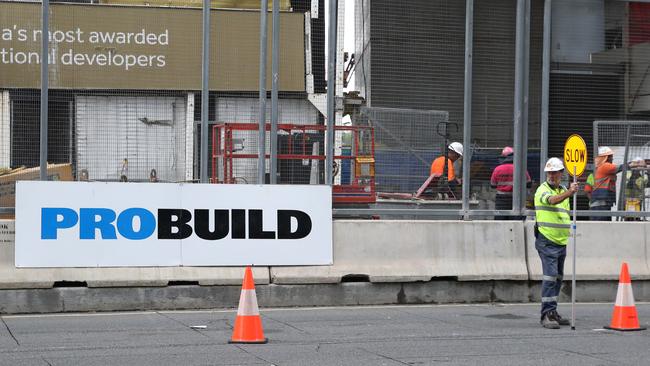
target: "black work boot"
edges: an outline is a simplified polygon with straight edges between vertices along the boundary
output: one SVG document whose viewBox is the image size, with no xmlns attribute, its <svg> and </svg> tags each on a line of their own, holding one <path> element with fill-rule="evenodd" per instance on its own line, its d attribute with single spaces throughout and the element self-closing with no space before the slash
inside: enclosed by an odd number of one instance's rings
<svg viewBox="0 0 650 366">
<path fill-rule="evenodd" d="M 557 311 L 553 310 L 547 313 L 549 318 L 550 318 L 556 321 L 559 325 L 563 326 L 567 326 L 570 325 L 570 321 L 569 320 L 562 317 L 560 315 Z"/>
<path fill-rule="evenodd" d="M 540 322 L 543 327 L 549 329 L 560 329 L 560 325 L 556 319 L 551 317 L 550 314 L 552 312 L 547 312 L 547 313 L 543 315 Z"/>
</svg>

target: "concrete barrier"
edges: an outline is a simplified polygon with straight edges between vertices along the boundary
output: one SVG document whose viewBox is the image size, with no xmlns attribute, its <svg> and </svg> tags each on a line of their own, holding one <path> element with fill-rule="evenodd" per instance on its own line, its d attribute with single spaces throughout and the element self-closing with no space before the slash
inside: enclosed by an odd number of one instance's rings
<svg viewBox="0 0 650 366">
<path fill-rule="evenodd" d="M 338 220 L 334 222 L 334 264 L 329 266 L 285 267 L 256 267 L 253 272 L 257 284 L 322 284 L 359 281 L 368 281 L 376 283 L 429 281 L 435 279 L 468 281 L 483 280 L 541 280 L 541 263 L 534 245 L 533 222 L 507 221 L 410 221 Z M 139 267 L 115 268 L 14 268 L 14 220 L 0 220 L 0 289 L 33 288 L 51 288 L 57 283 L 86 283 L 88 287 L 159 287 L 171 285 L 199 284 L 205 286 L 242 284 L 243 267 Z M 628 262 L 633 279 L 650 279 L 649 253 L 650 241 L 650 223 L 630 222 L 578 222 L 578 280 L 617 280 L 622 261 Z M 572 270 L 570 246 L 565 266 L 567 281 Z"/>
<path fill-rule="evenodd" d="M 650 242 L 648 235 L 650 231 L 650 223 L 640 222 L 600 222 L 578 221 L 577 226 L 576 280 L 617 280 L 619 275 L 622 261 L 628 262 L 632 279 L 650 279 L 650 269 L 648 265 L 648 250 Z M 541 280 L 542 276 L 541 260 L 535 248 L 534 227 L 534 222 L 526 222 L 527 250 L 529 276 L 531 280 Z M 569 245 L 567 249 L 567 257 L 565 263 L 565 280 L 570 280 L 573 272 L 572 258 L 573 252 L 573 246 Z"/>
<path fill-rule="evenodd" d="M 286 267 L 255 267 L 254 274 L 257 286 L 259 302 L 265 306 L 309 306 L 410 303 L 483 302 L 539 302 L 541 263 L 534 247 L 533 222 L 507 221 L 383 221 L 342 220 L 334 222 L 334 264 L 330 266 Z M 236 306 L 244 268 L 236 267 L 26 268 L 16 269 L 14 265 L 13 221 L 0 221 L 0 313 L 78 311 L 207 308 Z M 578 222 L 578 301 L 614 301 L 621 261 L 628 261 L 634 283 L 634 295 L 638 301 L 647 301 L 650 296 L 650 273 L 648 251 L 650 244 L 650 223 L 625 222 L 615 223 Z M 85 282 L 89 288 L 79 288 L 54 285 L 66 282 Z M 565 280 L 570 280 L 572 251 L 568 252 Z M 570 289 L 564 286 L 561 301 L 570 301 Z M 371 283 L 345 283 L 367 279 Z"/>
<path fill-rule="evenodd" d="M 85 282 L 88 287 L 158 287 L 179 284 L 198 284 L 203 286 L 218 285 L 241 285 L 243 279 L 244 267 L 124 267 L 102 268 L 15 268 L 14 259 L 15 247 L 13 235 L 14 229 L 14 220 L 0 220 L 0 228 L 7 228 L 0 230 L 8 232 L 0 235 L 0 289 L 33 288 L 52 288 L 56 282 L 78 283 Z M 253 271 L 255 282 L 261 284 L 269 284 L 269 267 L 255 267 Z"/>
<path fill-rule="evenodd" d="M 367 278 L 371 282 L 401 282 L 428 281 L 434 278 L 456 278 L 460 280 L 491 280 L 495 279 L 524 280 L 528 278 L 525 257 L 525 247 L 522 222 L 510 221 L 386 221 L 336 220 L 334 224 L 334 264 L 330 266 L 288 267 L 271 267 L 271 282 L 278 284 L 337 283 L 354 276 L 356 280 Z"/>
</svg>

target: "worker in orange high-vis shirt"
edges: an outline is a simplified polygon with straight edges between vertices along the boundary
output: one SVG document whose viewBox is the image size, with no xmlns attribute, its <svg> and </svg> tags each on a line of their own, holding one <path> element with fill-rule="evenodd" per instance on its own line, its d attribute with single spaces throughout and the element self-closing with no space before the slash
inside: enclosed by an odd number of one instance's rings
<svg viewBox="0 0 650 366">
<path fill-rule="evenodd" d="M 458 187 L 461 183 L 461 179 L 456 177 L 454 169 L 454 162 L 462 158 L 463 152 L 463 145 L 458 142 L 452 142 L 448 147 L 446 154 L 437 158 L 432 162 L 430 170 L 430 175 L 435 175 L 440 177 L 444 177 L 446 172 L 449 188 L 452 192 L 456 192 Z M 448 163 L 445 170 L 445 160 Z"/>
<path fill-rule="evenodd" d="M 441 176 L 444 175 L 444 161 L 447 160 L 447 174 L 449 182 L 456 181 L 459 183 L 461 181 L 456 179 L 454 168 L 454 162 L 461 158 L 463 154 L 463 145 L 458 142 L 452 142 L 448 147 L 447 156 L 443 155 L 437 158 L 432 162 L 430 170 L 430 174 L 432 175 L 436 174 Z"/>
<path fill-rule="evenodd" d="M 593 189 L 591 195 L 590 210 L 609 211 L 616 201 L 616 176 L 622 169 L 623 165 L 615 165 L 613 162 L 613 152 L 611 148 L 604 146 L 598 148 L 598 155 L 595 159 L 596 171 L 595 169 Z M 611 217 L 607 216 L 590 218 L 594 221 L 611 221 Z M 632 162 L 627 166 L 632 167 L 637 167 L 637 162 Z"/>
</svg>

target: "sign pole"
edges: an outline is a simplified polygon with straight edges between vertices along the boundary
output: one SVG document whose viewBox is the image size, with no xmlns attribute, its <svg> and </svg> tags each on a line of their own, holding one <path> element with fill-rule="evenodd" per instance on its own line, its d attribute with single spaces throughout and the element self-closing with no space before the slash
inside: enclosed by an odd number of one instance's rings
<svg viewBox="0 0 650 366">
<path fill-rule="evenodd" d="M 564 164 L 568 173 L 573 176 L 573 183 L 577 185 L 577 177 L 583 174 L 585 169 L 588 157 L 586 145 L 581 136 L 574 134 L 567 138 L 564 148 Z M 573 194 L 573 221 L 571 225 L 573 247 L 572 266 L 571 311 L 571 329 L 575 331 L 575 310 L 576 276 L 577 238 L 577 194 Z"/>
<path fill-rule="evenodd" d="M 575 303 L 576 281 L 576 255 L 577 249 L 576 245 L 577 237 L 577 228 L 576 224 L 577 218 L 576 216 L 577 212 L 577 194 L 573 194 L 573 223 L 572 227 L 573 241 L 572 276 L 572 289 L 571 294 L 572 298 L 571 317 L 571 329 L 575 331 Z M 573 168 L 573 183 L 577 183 L 576 165 Z"/>
</svg>

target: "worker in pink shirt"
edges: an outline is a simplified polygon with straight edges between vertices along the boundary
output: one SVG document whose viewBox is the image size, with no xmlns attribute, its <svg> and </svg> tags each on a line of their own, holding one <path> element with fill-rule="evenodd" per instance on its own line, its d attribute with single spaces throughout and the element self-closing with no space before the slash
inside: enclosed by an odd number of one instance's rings
<svg viewBox="0 0 650 366">
<path fill-rule="evenodd" d="M 512 210 L 512 204 L 513 181 L 514 169 L 513 159 L 514 155 L 514 151 L 512 147 L 507 146 L 502 150 L 501 157 L 501 164 L 496 167 L 493 172 L 491 178 L 491 186 L 496 189 L 495 210 Z M 520 219 L 519 217 L 498 215 L 494 218 L 498 220 L 515 220 Z M 527 187 L 530 187 L 531 181 L 530 175 L 526 171 L 527 183 Z"/>
</svg>

